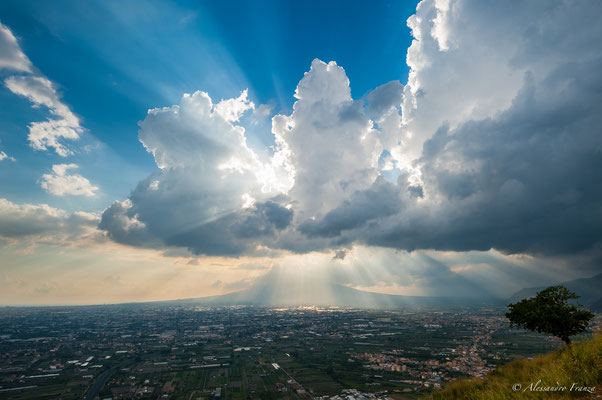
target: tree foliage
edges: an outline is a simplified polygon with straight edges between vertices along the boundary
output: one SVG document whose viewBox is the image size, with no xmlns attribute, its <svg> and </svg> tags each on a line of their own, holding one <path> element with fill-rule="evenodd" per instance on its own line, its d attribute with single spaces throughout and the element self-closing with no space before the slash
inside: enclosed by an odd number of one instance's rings
<svg viewBox="0 0 602 400">
<path fill-rule="evenodd" d="M 514 304 L 509 305 L 509 311 L 506 315 L 510 322 L 511 326 L 524 328 L 542 333 L 550 334 L 558 337 L 570 345 L 570 336 L 583 332 L 587 327 L 594 314 L 587 310 L 579 308 L 580 304 L 570 304 L 569 300 L 579 299 L 577 295 L 563 286 L 551 286 L 537 293 L 535 297 L 524 299 Z"/>
</svg>

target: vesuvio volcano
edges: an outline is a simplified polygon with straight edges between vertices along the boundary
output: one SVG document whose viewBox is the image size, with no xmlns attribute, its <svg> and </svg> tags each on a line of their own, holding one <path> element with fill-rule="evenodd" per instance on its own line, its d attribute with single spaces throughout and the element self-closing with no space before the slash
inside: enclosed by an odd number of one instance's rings
<svg viewBox="0 0 602 400">
<path fill-rule="evenodd" d="M 228 294 L 201 298 L 177 300 L 183 302 L 196 302 L 208 305 L 256 305 L 279 306 L 331 306 L 369 308 L 395 308 L 412 305 L 459 305 L 492 304 L 500 305 L 505 304 L 501 299 L 477 297 L 436 297 L 395 295 L 370 292 L 356 289 L 342 285 L 315 280 L 311 281 L 280 281 L 273 279 L 261 279 L 248 289 Z"/>
</svg>

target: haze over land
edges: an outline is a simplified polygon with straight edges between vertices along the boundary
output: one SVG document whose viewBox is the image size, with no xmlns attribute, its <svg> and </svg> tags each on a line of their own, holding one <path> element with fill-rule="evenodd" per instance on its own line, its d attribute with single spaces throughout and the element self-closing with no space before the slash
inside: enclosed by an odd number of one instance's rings
<svg viewBox="0 0 602 400">
<path fill-rule="evenodd" d="M 602 2 L 535 1 L 519 4 L 470 0 L 330 4 L 313 13 L 318 3 L 259 2 L 252 11 L 223 2 L 199 4 L 130 2 L 126 8 L 114 2 L 58 4 L 11 0 L 0 3 L 0 237 L 0 304 L 88 304 L 206 297 L 259 287 L 264 280 L 275 279 L 278 296 L 325 299 L 335 290 L 351 288 L 391 295 L 507 298 L 519 290 L 599 275 L 602 264 L 602 89 Z"/>
</svg>

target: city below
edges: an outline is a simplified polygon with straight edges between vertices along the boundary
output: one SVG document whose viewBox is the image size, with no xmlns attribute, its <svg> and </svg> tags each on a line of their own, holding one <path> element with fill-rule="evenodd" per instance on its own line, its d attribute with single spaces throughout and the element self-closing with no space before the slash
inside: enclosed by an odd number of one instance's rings
<svg viewBox="0 0 602 400">
<path fill-rule="evenodd" d="M 504 313 L 507 308 L 496 306 L 454 306 L 417 305 L 394 309 L 367 310 L 335 307 L 206 306 L 195 304 L 157 303 L 64 307 L 0 308 L 0 399 L 205 399 L 354 399 L 373 398 L 408 399 L 421 397 L 453 380 L 465 377 L 482 377 L 498 366 L 518 357 L 529 357 L 562 347 L 561 341 L 546 335 L 510 328 Z M 589 329 L 600 328 L 602 318 L 598 314 Z"/>
</svg>

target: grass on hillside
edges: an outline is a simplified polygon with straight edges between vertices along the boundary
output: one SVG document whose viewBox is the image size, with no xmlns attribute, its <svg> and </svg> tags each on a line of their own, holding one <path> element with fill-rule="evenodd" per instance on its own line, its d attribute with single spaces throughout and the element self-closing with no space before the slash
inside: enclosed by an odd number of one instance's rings
<svg viewBox="0 0 602 400">
<path fill-rule="evenodd" d="M 531 360 L 525 359 L 516 360 L 498 368 L 483 379 L 475 380 L 463 380 L 452 382 L 442 390 L 434 392 L 424 398 L 433 400 L 456 399 L 480 400 L 525 399 L 546 399 L 551 397 L 556 399 L 581 398 L 602 398 L 602 332 L 598 331 L 591 339 L 567 346 L 543 356 L 536 357 Z M 570 389 L 574 382 L 575 386 L 595 388 L 594 394 Z M 565 391 L 539 391 L 535 390 L 538 381 L 537 388 L 542 389 L 547 387 L 554 388 L 566 387 Z"/>
</svg>

